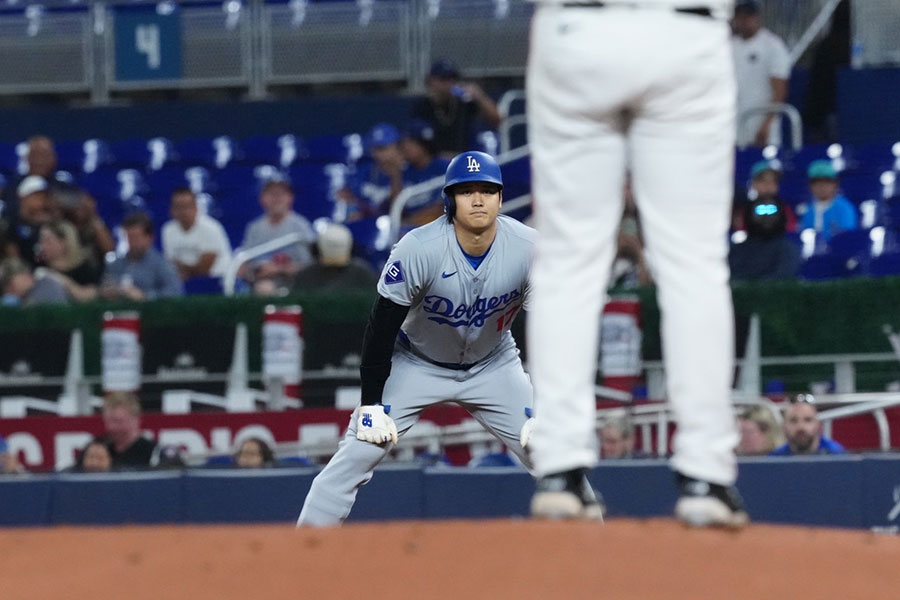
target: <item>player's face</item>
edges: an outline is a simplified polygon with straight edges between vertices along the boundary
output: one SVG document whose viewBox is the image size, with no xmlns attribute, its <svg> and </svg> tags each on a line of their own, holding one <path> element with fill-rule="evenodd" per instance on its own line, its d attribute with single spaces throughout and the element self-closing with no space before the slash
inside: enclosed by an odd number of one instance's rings
<svg viewBox="0 0 900 600">
<path fill-rule="evenodd" d="M 500 188 L 495 184 L 487 182 L 467 182 L 455 186 L 453 190 L 456 207 L 454 222 L 464 229 L 476 233 L 483 232 L 494 226 L 501 204 L 501 195 Z"/>
<path fill-rule="evenodd" d="M 811 451 L 820 431 L 820 425 L 815 408 L 807 403 L 798 403 L 790 406 L 785 416 L 784 426 L 786 438 L 796 454 Z"/>
</svg>

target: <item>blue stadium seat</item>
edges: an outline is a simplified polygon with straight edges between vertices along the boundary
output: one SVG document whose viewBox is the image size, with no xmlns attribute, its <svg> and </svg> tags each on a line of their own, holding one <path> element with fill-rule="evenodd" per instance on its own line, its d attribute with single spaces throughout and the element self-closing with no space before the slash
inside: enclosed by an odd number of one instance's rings
<svg viewBox="0 0 900 600">
<path fill-rule="evenodd" d="M 117 166 L 144 169 L 148 171 L 155 171 L 175 161 L 176 155 L 174 145 L 169 139 L 161 137 L 146 139 L 129 139 L 112 143 L 111 150 Z"/>
<path fill-rule="evenodd" d="M 801 266 L 799 274 L 801 278 L 809 280 L 823 280 L 841 278 L 845 277 L 851 274 L 852 269 L 848 267 L 848 263 L 847 259 L 829 254 L 817 254 L 808 258 Z"/>
<path fill-rule="evenodd" d="M 869 262 L 867 270 L 868 274 L 875 276 L 900 275 L 900 252 L 893 252 L 891 253 L 886 253 L 874 258 Z"/>
<path fill-rule="evenodd" d="M 308 139 L 306 143 L 306 160 L 317 163 L 340 163 L 351 164 L 363 157 L 364 150 L 362 135 L 352 133 L 344 135 L 331 135 L 315 136 Z"/>
<path fill-rule="evenodd" d="M 220 136 L 213 138 L 196 138 L 186 139 L 175 143 L 178 163 L 185 166 L 202 166 L 220 169 L 227 167 L 233 161 L 239 159 L 242 155 L 242 151 L 236 140 L 226 136 Z"/>
<path fill-rule="evenodd" d="M 866 144 L 857 148 L 856 153 L 856 158 L 865 168 L 879 172 L 887 170 L 891 170 L 900 171 L 900 146 L 897 139 L 893 141 Z"/>
<path fill-rule="evenodd" d="M 505 452 L 494 452 L 483 455 L 469 465 L 477 468 L 488 467 L 507 467 L 516 466 L 516 461 Z"/>
<path fill-rule="evenodd" d="M 107 141 L 97 139 L 89 139 L 82 141 L 69 141 L 59 142 L 55 144 L 57 156 L 58 168 L 73 173 L 91 173 L 102 167 L 114 164 L 114 156 Z"/>
<path fill-rule="evenodd" d="M 193 277 L 184 281 L 184 290 L 187 295 L 221 295 L 223 292 L 222 278 L 218 277 Z"/>
<path fill-rule="evenodd" d="M 859 229 L 856 230 L 840 232 L 832 237 L 827 244 L 828 253 L 836 257 L 844 259 L 849 259 L 853 258 L 862 259 L 868 258 L 872 244 L 869 229 Z"/>
<path fill-rule="evenodd" d="M 301 137 L 290 134 L 285 134 L 277 136 L 259 136 L 246 139 L 241 142 L 243 155 L 238 159 L 240 163 L 255 165 L 276 165 L 283 169 L 294 165 L 307 155 Z"/>
<path fill-rule="evenodd" d="M 12 177 L 17 173 L 19 160 L 15 145 L 0 142 L 0 171 L 8 177 Z"/>
</svg>

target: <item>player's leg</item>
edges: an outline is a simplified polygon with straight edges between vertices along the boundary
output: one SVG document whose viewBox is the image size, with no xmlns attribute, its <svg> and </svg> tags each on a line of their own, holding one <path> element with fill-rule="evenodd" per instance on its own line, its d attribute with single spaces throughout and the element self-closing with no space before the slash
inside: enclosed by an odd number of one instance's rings
<svg viewBox="0 0 900 600">
<path fill-rule="evenodd" d="M 617 84 L 628 82 L 609 70 L 595 40 L 616 33 L 603 22 L 604 10 L 540 7 L 534 20 L 528 71 L 528 113 L 535 205 L 535 223 L 539 233 L 532 276 L 532 288 L 528 317 L 528 364 L 535 390 L 536 423 L 531 442 L 535 471 L 541 477 L 596 464 L 597 458 L 594 387 L 598 344 L 599 319 L 615 248 L 615 236 L 621 216 L 625 160 L 623 126 L 619 105 L 628 92 Z M 616 86 L 598 84 L 602 81 L 616 81 Z"/>
<path fill-rule="evenodd" d="M 297 525 L 318 527 L 339 525 L 349 514 L 355 501 L 358 489 L 372 478 L 374 470 L 392 448 L 393 444 L 378 445 L 356 439 L 358 408 L 351 417 L 348 429 L 335 454 L 314 480 L 305 500 Z M 432 375 L 431 370 L 402 355 L 394 355 L 392 364 L 391 374 L 385 385 L 383 403 L 391 406 L 389 416 L 395 421 L 400 437 L 414 425 L 422 411 L 428 406 L 443 399 L 440 394 L 448 392 L 442 382 Z"/>
<path fill-rule="evenodd" d="M 533 391 L 531 383 L 523 368 L 517 352 L 511 351 L 497 357 L 483 370 L 464 384 L 460 402 L 481 425 L 506 445 L 507 449 L 516 455 L 529 471 L 533 471 L 530 448 L 523 448 L 520 442 L 522 428 L 532 412 L 532 405 Z M 585 475 L 577 486 L 582 504 L 579 516 L 588 519 L 602 519 L 605 511 L 601 496 L 594 491 Z"/>
<path fill-rule="evenodd" d="M 734 448 L 738 439 L 730 399 L 733 370 L 733 318 L 727 266 L 728 232 L 732 189 L 734 130 L 734 88 L 726 25 L 711 19 L 672 15 L 657 40 L 660 48 L 669 48 L 660 81 L 639 112 L 630 129 L 634 191 L 646 237 L 648 257 L 658 288 L 668 392 L 677 422 L 672 466 L 682 475 L 723 489 L 733 485 L 737 475 Z"/>
</svg>

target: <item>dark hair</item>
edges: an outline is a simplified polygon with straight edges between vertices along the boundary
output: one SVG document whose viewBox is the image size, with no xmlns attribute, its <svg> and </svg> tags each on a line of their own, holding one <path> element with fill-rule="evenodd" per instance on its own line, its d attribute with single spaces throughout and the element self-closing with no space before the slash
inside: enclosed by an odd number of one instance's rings
<svg viewBox="0 0 900 600">
<path fill-rule="evenodd" d="M 182 194 L 191 196 L 196 202 L 196 194 L 189 187 L 185 186 L 178 186 L 172 190 L 170 198 L 174 198 L 177 195 L 182 195 Z"/>
<path fill-rule="evenodd" d="M 98 445 L 106 449 L 106 450 L 112 460 L 112 454 L 110 447 L 109 440 L 103 436 L 96 436 L 82 447 L 78 455 L 74 466 L 74 470 L 80 472 L 84 471 L 84 459 L 88 449 L 92 446 Z"/>
<path fill-rule="evenodd" d="M 152 236 L 154 231 L 152 219 L 146 213 L 140 212 L 137 212 L 130 214 L 123 220 L 122 224 L 123 228 L 140 227 L 145 234 Z"/>
<path fill-rule="evenodd" d="M 234 458 L 237 462 L 237 457 L 246 442 L 255 442 L 259 448 L 262 459 L 263 466 L 268 466 L 274 464 L 275 460 L 274 450 L 262 439 L 258 437 L 250 437 L 243 440 L 236 450 Z"/>
<path fill-rule="evenodd" d="M 276 187 L 280 187 L 289 193 L 293 195 L 294 194 L 294 190 L 292 186 L 288 181 L 280 179 L 270 179 L 263 185 L 261 189 L 261 193 L 264 193 Z"/>
</svg>

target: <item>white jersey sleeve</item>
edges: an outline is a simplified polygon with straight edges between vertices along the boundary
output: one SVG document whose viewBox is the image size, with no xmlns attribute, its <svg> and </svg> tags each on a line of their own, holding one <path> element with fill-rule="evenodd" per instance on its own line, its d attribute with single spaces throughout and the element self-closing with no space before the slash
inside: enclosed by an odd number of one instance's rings
<svg viewBox="0 0 900 600">
<path fill-rule="evenodd" d="M 772 32 L 768 32 L 767 40 L 769 48 L 767 53 L 768 61 L 768 74 L 770 78 L 781 79 L 790 79 L 791 65 L 790 55 L 786 46 L 782 39 Z"/>
<path fill-rule="evenodd" d="M 429 264 L 429 252 L 426 252 L 418 238 L 411 233 L 404 236 L 394 247 L 383 270 L 376 289 L 380 295 L 398 304 L 405 306 L 410 306 L 416 298 L 427 286 L 433 276 L 433 270 Z"/>
</svg>

